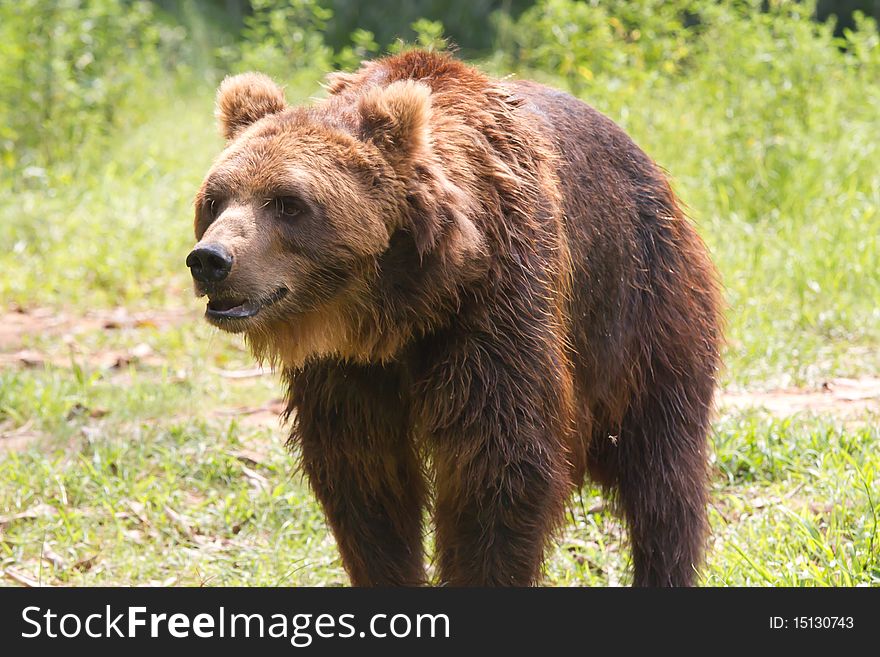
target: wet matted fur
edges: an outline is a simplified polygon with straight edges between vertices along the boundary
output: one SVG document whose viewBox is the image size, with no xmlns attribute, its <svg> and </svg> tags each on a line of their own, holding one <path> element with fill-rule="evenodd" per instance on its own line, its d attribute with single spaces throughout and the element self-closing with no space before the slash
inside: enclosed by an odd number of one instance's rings
<svg viewBox="0 0 880 657">
<path fill-rule="evenodd" d="M 355 585 L 416 585 L 425 583 L 422 513 L 430 506 L 436 534 L 438 582 L 453 585 L 526 585 L 538 582 L 545 548 L 562 520 L 565 503 L 588 475 L 610 492 L 629 525 L 636 585 L 690 585 L 701 561 L 707 530 L 707 435 L 721 340 L 718 283 L 704 245 L 678 205 L 664 174 L 614 123 L 574 97 L 531 82 L 493 80 L 448 55 L 414 51 L 364 64 L 358 72 L 329 76 L 327 97 L 308 107 L 287 107 L 282 91 L 267 77 L 248 73 L 225 80 L 218 93 L 218 118 L 228 143 L 197 194 L 195 229 L 200 245 L 221 245 L 234 261 L 226 280 L 196 285 L 210 300 L 208 318 L 223 329 L 243 333 L 255 355 L 283 369 L 292 421 L 291 444 L 299 447 L 303 468 L 336 537 L 345 567 Z"/>
</svg>

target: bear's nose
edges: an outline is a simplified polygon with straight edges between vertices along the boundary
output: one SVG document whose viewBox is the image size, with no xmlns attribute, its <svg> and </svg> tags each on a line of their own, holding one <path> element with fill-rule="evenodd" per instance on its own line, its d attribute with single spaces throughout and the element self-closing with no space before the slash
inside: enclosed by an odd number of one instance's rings
<svg viewBox="0 0 880 657">
<path fill-rule="evenodd" d="M 226 278 L 232 268 L 233 258 L 222 245 L 214 243 L 196 247 L 186 258 L 186 265 L 190 268 L 193 279 L 205 283 L 213 283 L 221 281 Z"/>
</svg>

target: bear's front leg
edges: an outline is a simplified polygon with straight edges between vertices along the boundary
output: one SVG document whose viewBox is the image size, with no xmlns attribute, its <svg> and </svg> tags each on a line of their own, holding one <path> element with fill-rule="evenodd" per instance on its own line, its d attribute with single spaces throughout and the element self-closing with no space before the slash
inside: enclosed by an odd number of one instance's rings
<svg viewBox="0 0 880 657">
<path fill-rule="evenodd" d="M 401 398 L 397 372 L 391 367 L 357 365 L 326 360 L 308 363 L 301 371 L 290 373 L 290 405 L 295 414 L 291 443 L 301 447 L 304 471 L 324 510 L 337 542 L 345 568 L 354 586 L 415 586 L 425 583 L 422 537 L 422 516 L 426 497 L 424 477 L 407 429 L 407 406 Z"/>
<path fill-rule="evenodd" d="M 492 343 L 485 338 L 459 340 L 428 373 L 418 398 L 436 473 L 435 523 L 439 582 L 454 586 L 525 586 L 535 584 L 540 576 L 545 546 L 562 518 L 565 500 L 570 491 L 570 474 L 566 435 L 569 428 L 570 389 L 562 356 L 552 346 L 542 349 L 534 343 L 514 347 Z"/>
</svg>

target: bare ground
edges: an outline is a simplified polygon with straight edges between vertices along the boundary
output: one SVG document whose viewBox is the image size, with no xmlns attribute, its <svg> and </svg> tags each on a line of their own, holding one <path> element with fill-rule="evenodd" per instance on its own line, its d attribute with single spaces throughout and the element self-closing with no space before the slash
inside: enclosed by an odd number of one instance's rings
<svg viewBox="0 0 880 657">
<path fill-rule="evenodd" d="M 0 313 L 0 367 L 35 368 L 46 366 L 70 367 L 75 363 L 102 370 L 120 369 L 130 364 L 138 364 L 157 367 L 167 364 L 145 342 L 126 348 L 106 348 L 98 350 L 83 350 L 78 336 L 97 331 L 111 332 L 127 329 L 162 328 L 196 320 L 197 315 L 189 309 L 163 309 L 132 313 L 123 308 L 88 312 L 83 316 L 42 308 L 28 310 L 16 309 Z M 49 352 L 25 347 L 32 337 L 57 337 L 56 347 Z"/>
<path fill-rule="evenodd" d="M 20 350 L 28 336 L 39 335 L 65 337 L 102 329 L 113 330 L 129 328 L 158 327 L 170 326 L 193 320 L 197 317 L 197 313 L 190 309 L 177 308 L 167 309 L 154 309 L 144 312 L 133 312 L 120 308 L 88 312 L 84 315 L 77 315 L 46 308 L 23 309 L 17 308 L 0 311 L 0 352 L 6 360 L 0 363 L 9 362 L 11 353 Z"/>
<path fill-rule="evenodd" d="M 761 408 L 775 415 L 784 417 L 804 412 L 848 417 L 873 413 L 880 413 L 880 378 L 870 377 L 855 378 L 834 378 L 824 382 L 818 388 L 789 388 L 766 391 L 737 391 L 727 390 L 719 392 L 717 403 L 720 410 L 733 409 Z"/>
</svg>

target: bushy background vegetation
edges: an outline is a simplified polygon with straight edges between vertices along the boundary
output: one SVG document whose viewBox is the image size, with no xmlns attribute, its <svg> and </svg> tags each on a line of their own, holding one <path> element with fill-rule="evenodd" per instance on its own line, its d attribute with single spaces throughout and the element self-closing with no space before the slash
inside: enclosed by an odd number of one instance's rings
<svg viewBox="0 0 880 657">
<path fill-rule="evenodd" d="M 213 91 L 225 73 L 259 68 L 285 84 L 291 102 L 308 102 L 324 72 L 414 44 L 441 49 L 451 39 L 466 57 L 492 74 L 531 77 L 573 92 L 615 119 L 665 168 L 712 251 L 726 287 L 729 325 L 724 386 L 751 390 L 793 385 L 818 386 L 830 377 L 871 375 L 880 369 L 880 41 L 875 20 L 847 10 L 844 22 L 818 22 L 814 4 L 780 0 L 416 1 L 397 6 L 341 0 L 195 0 L 144 2 L 101 0 L 26 0 L 0 4 L 0 311 L 46 309 L 76 317 L 119 306 L 135 310 L 194 308 L 183 260 L 191 244 L 191 196 L 221 144 L 212 120 Z M 0 457 L 0 520 L 42 503 L 55 510 L 45 518 L 12 524 L 0 541 L 0 559 L 35 572 L 46 541 L 70 565 L 92 552 L 101 553 L 102 569 L 52 567 L 60 581 L 109 582 L 159 580 L 182 568 L 184 583 L 208 576 L 223 583 L 340 582 L 339 565 L 313 503 L 282 452 L 279 435 L 205 414 L 211 406 L 264 402 L 278 392 L 270 377 L 224 388 L 210 368 L 248 367 L 249 360 L 234 340 L 190 320 L 181 326 L 143 325 L 114 335 L 99 327 L 77 334 L 77 351 L 54 335 L 30 335 L 14 347 L 40 351 L 50 361 L 31 369 L 0 363 L 0 432 L 33 432 L 45 438 L 33 449 Z M 709 583 L 880 583 L 876 534 L 878 451 L 876 420 L 782 419 L 737 412 L 720 416 L 716 431 L 717 503 L 713 524 L 719 538 L 705 579 Z M 586 506 L 576 516 L 547 572 L 552 583 L 625 581 L 623 551 L 607 547 L 611 515 Z M 128 364 L 123 382 L 78 354 L 146 345 L 160 358 Z M 246 468 L 263 479 L 242 478 L 236 454 L 247 441 L 273 445 Z M 278 555 L 309 562 L 301 571 L 278 573 Z M 183 530 L 165 508 L 187 509 L 195 529 Z M 221 559 L 194 538 L 215 536 Z M 181 541 L 188 547 L 174 564 L 165 559 Z M 141 532 L 139 542 L 125 543 L 126 532 Z M 826 16 L 836 3 L 822 2 L 819 15 Z"/>
</svg>

